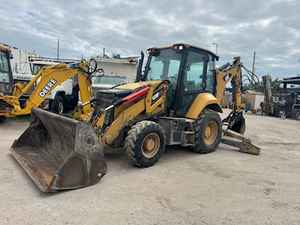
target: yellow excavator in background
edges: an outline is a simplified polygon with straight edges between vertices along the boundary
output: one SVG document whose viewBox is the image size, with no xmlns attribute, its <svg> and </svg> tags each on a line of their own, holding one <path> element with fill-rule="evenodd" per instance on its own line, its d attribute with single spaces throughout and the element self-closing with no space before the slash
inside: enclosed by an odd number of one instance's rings
<svg viewBox="0 0 300 225">
<path fill-rule="evenodd" d="M 87 107 L 88 111 L 83 111 L 79 120 L 71 119 L 36 108 L 32 109 L 32 121 L 29 127 L 13 144 L 11 150 L 13 156 L 25 170 L 39 188 L 45 192 L 52 192 L 60 190 L 80 188 L 97 183 L 106 172 L 106 164 L 103 157 L 103 147 L 108 146 L 112 148 L 124 148 L 131 163 L 137 167 L 149 167 L 158 162 L 166 147 L 177 145 L 190 148 L 194 153 L 209 153 L 216 150 L 221 141 L 226 142 L 226 137 L 222 134 L 240 139 L 232 145 L 239 147 L 240 151 L 259 155 L 259 148 L 251 144 L 250 140 L 229 130 L 244 133 L 245 123 L 240 99 L 241 89 L 241 76 L 240 61 L 237 57 L 232 64 L 216 69 L 215 64 L 219 57 L 207 50 L 186 44 L 176 44 L 166 47 L 148 49 L 148 58 L 143 74 L 142 69 L 144 55 L 142 54 L 138 69 L 136 82 L 120 85 L 111 89 L 95 92 L 95 99 L 91 99 L 90 94 L 86 94 L 91 84 L 85 80 L 86 76 L 81 76 L 83 80 L 80 90 L 83 102 L 83 107 Z M 235 106 L 232 113 L 222 122 L 220 115 L 222 111 L 220 104 L 226 83 L 232 80 L 235 90 L 234 100 Z M 78 73 L 87 72 L 80 66 L 76 68 Z M 63 67 L 68 71 L 67 66 L 59 65 L 56 69 Z"/>
<path fill-rule="evenodd" d="M 13 78 L 11 66 L 10 64 L 11 52 L 9 47 L 5 45 L 1 44 L 0 45 L 0 98 L 4 97 L 3 96 L 11 94 L 13 86 Z M 0 110 L 1 112 L 6 106 L 2 104 L 0 99 Z M 5 118 L 0 114 L 0 122 L 4 120 Z"/>
<path fill-rule="evenodd" d="M 92 71 L 94 64 L 95 66 L 96 61 L 92 60 L 90 62 L 84 61 L 80 63 L 65 65 L 67 64 L 61 64 L 45 67 L 40 70 L 37 75 L 33 77 L 29 83 L 25 84 L 20 84 L 18 83 L 12 86 L 12 91 L 4 94 L 0 95 L 0 117 L 13 117 L 23 115 L 27 115 L 31 113 L 32 108 L 41 107 L 46 99 L 56 87 L 60 85 L 67 80 L 75 76 L 78 81 L 78 84 L 76 88 L 79 90 L 80 96 L 81 101 L 83 102 L 83 114 L 87 114 L 91 112 L 90 104 L 84 104 L 85 103 L 90 101 L 91 97 L 91 82 L 90 80 L 91 74 L 96 71 Z M 24 96 L 29 90 L 33 90 L 29 96 L 25 101 L 21 101 L 22 96 Z"/>
</svg>

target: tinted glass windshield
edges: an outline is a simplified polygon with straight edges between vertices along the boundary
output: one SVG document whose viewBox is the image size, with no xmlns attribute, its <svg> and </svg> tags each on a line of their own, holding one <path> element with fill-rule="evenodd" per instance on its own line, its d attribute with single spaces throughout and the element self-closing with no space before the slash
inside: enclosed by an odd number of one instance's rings
<svg viewBox="0 0 300 225">
<path fill-rule="evenodd" d="M 0 52 L 0 82 L 4 82 L 8 83 L 10 82 L 9 69 L 9 63 L 8 59 L 9 60 L 7 56 L 7 53 L 3 52 Z"/>
<path fill-rule="evenodd" d="M 148 66 L 147 70 L 148 74 L 146 79 L 149 80 L 168 80 L 176 83 L 179 71 L 180 64 L 182 55 L 174 50 L 172 49 L 163 49 L 156 55 L 152 55 L 150 59 L 150 63 Z"/>
<path fill-rule="evenodd" d="M 106 84 L 115 85 L 126 82 L 126 77 L 110 76 L 101 76 L 97 77 L 93 77 L 92 79 L 92 83 L 95 84 Z"/>
</svg>

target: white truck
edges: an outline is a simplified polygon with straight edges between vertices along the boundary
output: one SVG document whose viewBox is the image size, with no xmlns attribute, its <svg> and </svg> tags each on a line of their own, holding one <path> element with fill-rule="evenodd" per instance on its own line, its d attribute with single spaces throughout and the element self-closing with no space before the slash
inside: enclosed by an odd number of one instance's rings
<svg viewBox="0 0 300 225">
<path fill-rule="evenodd" d="M 36 53 L 14 47 L 9 46 L 11 53 L 12 57 L 10 61 L 12 70 L 12 72 L 14 83 L 25 83 L 30 81 L 32 77 L 32 74 L 30 68 L 29 57 L 36 57 L 37 55 Z"/>
</svg>

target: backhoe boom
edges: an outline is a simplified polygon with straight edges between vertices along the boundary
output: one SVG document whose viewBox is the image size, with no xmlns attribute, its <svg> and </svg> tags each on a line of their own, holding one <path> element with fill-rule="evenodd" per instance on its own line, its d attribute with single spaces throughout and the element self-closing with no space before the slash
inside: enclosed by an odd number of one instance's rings
<svg viewBox="0 0 300 225">
<path fill-rule="evenodd" d="M 82 108 L 83 114 L 87 114 L 91 112 L 91 106 L 89 103 L 91 99 L 91 83 L 90 79 L 88 75 L 84 70 L 86 66 L 84 62 L 83 62 L 73 67 L 65 64 L 60 64 L 43 68 L 39 72 L 28 84 L 24 86 L 16 84 L 14 88 L 13 95 L 9 96 L 0 96 L 0 102 L 5 103 L 8 107 L 4 110 L 0 110 L 0 116 L 10 117 L 14 117 L 20 115 L 26 115 L 30 114 L 32 109 L 36 107 L 40 107 L 45 100 L 57 86 L 61 85 L 62 83 L 71 78 L 76 76 L 78 77 L 78 81 L 81 101 L 84 103 Z M 35 88 L 31 94 L 24 104 L 20 105 L 20 98 L 32 88 Z"/>
</svg>

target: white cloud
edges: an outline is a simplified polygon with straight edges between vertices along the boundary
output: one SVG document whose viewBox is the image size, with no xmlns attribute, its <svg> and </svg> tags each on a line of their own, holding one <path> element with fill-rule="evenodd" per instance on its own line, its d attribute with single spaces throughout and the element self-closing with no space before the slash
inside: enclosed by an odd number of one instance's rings
<svg viewBox="0 0 300 225">
<path fill-rule="evenodd" d="M 300 1 L 292 0 L 272 0 L 268 1 L 254 0 L 218 0 L 214 1 L 194 0 L 186 0 L 183 5 L 181 0 L 165 0 L 155 1 L 141 0 L 137 1 L 127 0 L 105 0 L 101 1 L 93 0 L 78 1 L 66 0 L 62 1 L 58 0 L 48 1 L 26 0 L 22 1 L 12 0 L 1 0 L 0 41 L 14 45 L 21 48 L 34 49 L 44 55 L 55 56 L 56 40 L 61 39 L 62 57 L 76 57 L 87 56 L 100 53 L 103 47 L 112 52 L 124 54 L 138 54 L 140 50 L 154 45 L 158 46 L 180 41 L 186 42 L 213 50 L 212 42 L 217 42 L 221 56 L 221 63 L 230 60 L 232 56 L 240 55 L 245 65 L 250 65 L 253 51 L 257 51 L 257 71 L 262 74 L 270 73 L 277 74 L 293 75 L 298 73 L 300 54 Z"/>
</svg>

